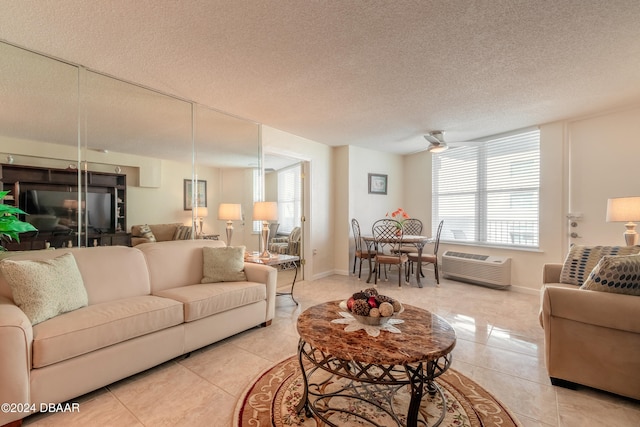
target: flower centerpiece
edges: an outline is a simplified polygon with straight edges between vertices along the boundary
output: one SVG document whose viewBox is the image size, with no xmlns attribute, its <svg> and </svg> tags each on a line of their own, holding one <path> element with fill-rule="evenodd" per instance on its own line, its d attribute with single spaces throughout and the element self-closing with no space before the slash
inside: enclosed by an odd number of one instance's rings
<svg viewBox="0 0 640 427">
<path fill-rule="evenodd" d="M 399 229 L 398 230 L 397 235 L 402 233 L 403 226 L 405 221 L 411 217 L 401 208 L 396 209 L 398 210 L 392 212 L 390 216 L 388 212 L 385 217 L 391 217 L 391 218 L 396 220 L 399 224 L 395 226 Z"/>
</svg>

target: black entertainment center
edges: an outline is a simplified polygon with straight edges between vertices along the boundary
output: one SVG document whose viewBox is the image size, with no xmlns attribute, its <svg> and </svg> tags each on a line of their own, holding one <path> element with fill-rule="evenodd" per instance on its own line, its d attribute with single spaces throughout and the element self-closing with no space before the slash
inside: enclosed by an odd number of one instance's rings
<svg viewBox="0 0 640 427">
<path fill-rule="evenodd" d="M 2 243 L 7 250 L 31 250 L 58 247 L 77 246 L 79 232 L 82 246 L 126 245 L 130 247 L 130 237 L 126 230 L 126 175 L 101 172 L 82 172 L 80 176 L 84 194 L 78 194 L 78 172 L 76 168 L 59 169 L 1 164 L 0 180 L 5 191 L 11 191 L 3 202 L 17 206 L 29 214 L 20 219 L 32 223 L 39 231 L 20 235 L 20 242 Z"/>
</svg>

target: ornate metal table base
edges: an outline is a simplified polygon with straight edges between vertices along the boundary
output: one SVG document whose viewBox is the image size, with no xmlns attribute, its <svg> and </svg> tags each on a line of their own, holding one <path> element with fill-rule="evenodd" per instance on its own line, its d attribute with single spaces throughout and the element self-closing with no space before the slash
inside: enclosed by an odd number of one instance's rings
<svg viewBox="0 0 640 427">
<path fill-rule="evenodd" d="M 443 421 L 446 413 L 446 397 L 434 380 L 449 368 L 452 358 L 450 353 L 434 360 L 406 365 L 382 365 L 343 360 L 314 348 L 302 339 L 299 341 L 298 354 L 304 382 L 304 393 L 297 408 L 299 414 L 303 409 L 307 417 L 315 415 L 328 425 L 340 426 L 340 417 L 352 416 L 374 425 L 378 425 L 371 417 L 373 412 L 393 420 L 398 425 L 414 426 L 421 425 L 435 427 Z M 420 405 L 425 392 L 440 398 L 442 408 L 439 415 L 430 425 L 419 412 Z M 400 393 L 406 393 L 410 396 L 408 405 L 399 406 L 400 399 L 396 399 Z"/>
<path fill-rule="evenodd" d="M 279 266 L 282 271 L 290 270 L 294 269 L 294 277 L 291 286 L 291 290 L 288 292 L 277 292 L 276 295 L 279 296 L 285 295 L 289 295 L 296 305 L 300 305 L 299 304 L 293 295 L 293 291 L 296 283 L 298 272 L 298 268 L 297 261 L 288 261 L 280 264 Z"/>
</svg>

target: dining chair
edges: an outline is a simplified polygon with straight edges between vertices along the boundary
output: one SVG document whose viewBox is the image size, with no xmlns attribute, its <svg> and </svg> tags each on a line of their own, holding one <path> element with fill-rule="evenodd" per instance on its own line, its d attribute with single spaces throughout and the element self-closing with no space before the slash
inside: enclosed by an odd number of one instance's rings
<svg viewBox="0 0 640 427">
<path fill-rule="evenodd" d="M 377 253 L 374 251 L 369 251 L 366 245 L 363 245 L 363 241 L 361 235 L 361 231 L 359 223 L 354 217 L 351 221 L 355 244 L 354 262 L 353 269 L 353 273 L 355 276 L 356 264 L 359 259 L 359 265 L 358 280 L 362 279 L 361 278 L 362 264 L 363 260 L 368 260 L 373 257 Z"/>
<path fill-rule="evenodd" d="M 410 218 L 405 220 L 402 224 L 402 229 L 403 235 L 422 235 L 423 225 L 422 221 L 416 218 Z M 413 244 L 404 244 L 398 248 L 398 251 L 407 253 L 414 252 L 418 253 L 417 247 Z"/>
<path fill-rule="evenodd" d="M 377 280 L 382 271 L 381 267 L 387 265 L 391 266 L 395 264 L 398 268 L 398 286 L 402 287 L 402 267 L 405 267 L 405 278 L 407 274 L 408 255 L 398 250 L 402 245 L 402 233 L 397 232 L 402 229 L 400 222 L 390 219 L 382 219 L 375 222 L 372 227 L 372 233 L 375 244 L 375 248 L 377 252 L 374 257 L 375 263 L 375 282 L 377 285 Z M 385 277 L 387 273 L 385 268 Z"/>
<path fill-rule="evenodd" d="M 437 255 L 439 247 L 440 238 L 443 226 L 444 221 L 441 221 L 438 226 L 433 248 L 433 253 L 426 254 L 423 253 L 420 259 L 417 252 L 408 253 L 408 257 L 409 269 L 411 272 L 413 269 L 413 263 L 420 261 L 420 267 L 416 274 L 420 274 L 423 278 L 425 276 L 422 272 L 422 264 L 434 264 L 434 271 L 436 282 L 439 286 L 438 256 Z"/>
<path fill-rule="evenodd" d="M 403 234 L 412 235 L 421 235 L 423 228 L 423 224 L 421 220 L 416 218 L 409 218 L 404 221 L 402 225 Z"/>
</svg>

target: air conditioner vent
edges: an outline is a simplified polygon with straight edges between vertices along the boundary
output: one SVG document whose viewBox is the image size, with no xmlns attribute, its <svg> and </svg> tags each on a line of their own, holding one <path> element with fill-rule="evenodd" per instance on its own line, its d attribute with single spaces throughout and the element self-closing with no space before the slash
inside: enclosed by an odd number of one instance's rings
<svg viewBox="0 0 640 427">
<path fill-rule="evenodd" d="M 504 257 L 490 256 L 480 254 L 466 253 L 451 251 L 446 251 L 442 257 L 442 267 L 443 277 L 475 284 L 502 289 L 510 286 L 511 258 Z"/>
<path fill-rule="evenodd" d="M 451 251 L 447 251 L 448 256 L 467 259 L 471 259 L 484 261 L 488 259 L 489 257 L 488 255 L 484 255 L 468 253 L 457 252 Z"/>
</svg>

